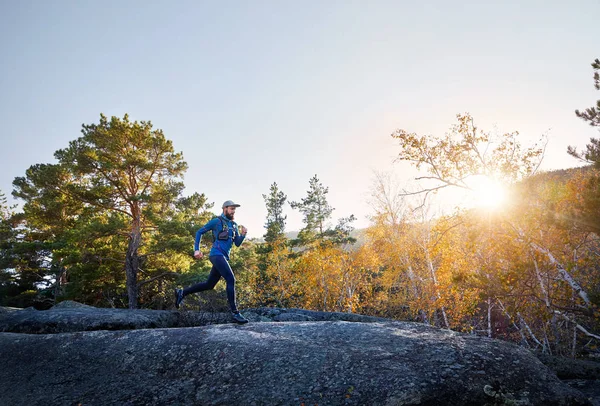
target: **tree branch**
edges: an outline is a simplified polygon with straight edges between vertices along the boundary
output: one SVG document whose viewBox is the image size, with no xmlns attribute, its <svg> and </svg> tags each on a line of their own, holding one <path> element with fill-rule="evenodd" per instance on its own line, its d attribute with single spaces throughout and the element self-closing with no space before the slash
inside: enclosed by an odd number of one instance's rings
<svg viewBox="0 0 600 406">
<path fill-rule="evenodd" d="M 139 288 L 144 285 L 148 283 L 152 282 L 158 279 L 168 276 L 177 276 L 181 275 L 179 273 L 171 272 L 166 272 L 146 280 L 142 281 L 137 284 L 138 289 Z"/>
<path fill-rule="evenodd" d="M 561 312 L 555 309 L 554 313 L 559 315 L 569 322 L 575 325 L 578 330 L 579 330 L 589 337 L 596 338 L 594 339 L 600 340 L 600 335 L 595 334 L 590 332 L 585 328 L 579 324 L 575 321 L 570 319 L 568 316 Z"/>
</svg>

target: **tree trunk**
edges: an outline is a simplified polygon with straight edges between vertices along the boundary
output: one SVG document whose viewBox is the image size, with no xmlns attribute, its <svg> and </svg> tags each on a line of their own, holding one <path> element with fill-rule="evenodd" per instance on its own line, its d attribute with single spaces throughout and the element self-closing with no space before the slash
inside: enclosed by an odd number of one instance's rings
<svg viewBox="0 0 600 406">
<path fill-rule="evenodd" d="M 491 302 L 491 298 L 488 298 L 487 301 L 487 336 L 490 338 L 492 338 L 492 332 L 491 313 L 491 309 L 492 307 Z"/>
<path fill-rule="evenodd" d="M 585 303 L 588 308 L 593 307 L 587 293 L 571 275 L 567 271 L 564 267 L 554 256 L 549 250 L 535 243 L 531 242 L 530 246 L 539 252 L 545 254 L 548 258 L 551 263 L 555 266 L 561 276 L 571 287 L 579 296 Z"/>
<path fill-rule="evenodd" d="M 544 344 L 541 343 L 534 334 L 533 332 L 520 313 L 521 312 L 517 312 L 517 316 L 519 317 L 520 323 L 521 324 L 526 328 L 531 338 L 540 346 L 544 347 Z"/>
<path fill-rule="evenodd" d="M 575 325 L 575 327 L 586 335 L 595 339 L 600 340 L 600 335 L 595 334 L 589 331 L 584 327 L 579 324 L 574 320 L 570 319 L 567 315 L 557 310 L 554 310 L 554 314 L 562 317 L 569 322 Z"/>
<path fill-rule="evenodd" d="M 441 301 L 441 295 L 439 294 L 439 290 L 438 283 L 434 266 L 430 257 L 429 252 L 430 251 L 426 250 L 426 258 L 431 274 L 434 283 L 436 298 Z M 441 311 L 446 329 L 449 329 L 449 325 L 448 320 L 444 306 L 441 306 Z"/>
<path fill-rule="evenodd" d="M 163 292 L 164 291 L 163 280 L 161 279 L 158 280 L 157 292 L 159 299 L 158 305 L 158 309 L 163 310 L 165 309 L 164 297 Z"/>
<path fill-rule="evenodd" d="M 127 280 L 126 281 L 127 288 L 129 309 L 137 309 L 138 288 L 137 281 L 137 276 L 139 265 L 138 249 L 141 243 L 141 228 L 139 210 L 133 210 L 133 222 L 126 256 L 125 267 Z"/>
<path fill-rule="evenodd" d="M 521 328 L 515 323 L 514 319 L 508 312 L 503 304 L 501 300 L 496 298 L 496 299 L 502 310 L 504 312 L 508 319 L 517 330 L 521 336 L 522 340 L 523 343 L 529 348 L 530 346 L 526 337 Z"/>
<path fill-rule="evenodd" d="M 62 293 L 62 287 L 66 282 L 66 272 L 65 268 L 60 264 L 58 272 L 56 276 L 56 281 L 54 289 L 54 300 L 55 304 L 57 303 L 57 299 Z"/>
<path fill-rule="evenodd" d="M 328 289 L 323 270 L 323 268 L 321 268 L 322 278 L 321 276 L 322 281 L 323 291 L 323 311 L 328 311 L 327 305 L 327 301 Z"/>
<path fill-rule="evenodd" d="M 288 296 L 285 289 L 281 272 L 281 269 L 279 263 L 276 267 L 277 271 L 278 283 L 280 289 L 279 290 L 278 304 L 280 307 L 284 307 L 283 304 L 284 299 Z"/>
<path fill-rule="evenodd" d="M 407 263 L 407 275 L 411 283 L 411 286 L 415 300 L 419 298 L 419 294 L 416 283 L 416 277 L 408 258 L 405 258 L 405 262 Z M 430 325 L 430 323 L 426 313 L 422 308 L 418 312 L 424 324 Z"/>
<path fill-rule="evenodd" d="M 571 358 L 574 359 L 576 358 L 576 354 L 577 336 L 577 328 L 578 327 L 574 326 L 573 331 L 573 336 L 572 347 Z"/>
</svg>

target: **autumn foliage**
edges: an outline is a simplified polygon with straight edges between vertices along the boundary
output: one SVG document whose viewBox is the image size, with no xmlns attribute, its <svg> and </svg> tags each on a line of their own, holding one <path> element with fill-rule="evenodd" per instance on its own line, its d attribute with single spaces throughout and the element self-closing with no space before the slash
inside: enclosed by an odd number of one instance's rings
<svg viewBox="0 0 600 406">
<path fill-rule="evenodd" d="M 327 196 L 329 190 L 316 175 L 310 179 L 306 195 L 291 203 L 275 182 L 264 198 L 267 211 L 264 239 L 246 242 L 231 254 L 231 265 L 236 275 L 240 305 L 292 307 L 326 311 L 355 312 L 423 323 L 434 326 L 510 340 L 547 353 L 575 356 L 595 352 L 600 338 L 600 141 L 593 138 L 582 153 L 570 146 L 567 152 L 585 163 L 583 167 L 544 173 L 538 171 L 544 155 L 545 139 L 532 146 L 521 145 L 518 132 L 496 134 L 480 129 L 471 115 L 461 113 L 444 137 L 426 136 L 400 129 L 390 134 L 397 143 L 397 161 L 408 162 L 421 172 L 410 191 L 398 187 L 392 174 L 375 174 L 371 191 L 371 226 L 359 232 L 353 229 L 354 215 L 335 220 Z M 186 164 L 160 130 L 152 130 L 150 123 L 101 116 L 100 125 L 84 126 L 84 136 L 57 153 L 58 165 L 33 165 L 23 177 L 15 178 L 13 195 L 25 201 L 23 214 L 15 212 L 0 192 L 0 304 L 9 306 L 48 305 L 67 298 L 99 306 L 171 309 L 173 288 L 205 279 L 211 266 L 206 262 L 192 262 L 190 251 L 195 230 L 210 218 L 212 206 L 204 195 L 181 196 Z M 198 299 L 186 299 L 187 309 L 222 310 L 227 308 L 222 285 Z M 443 212 L 433 210 L 449 191 L 472 197 L 473 204 Z M 302 214 L 304 225 L 295 238 L 289 238 L 285 231 L 288 206 Z M 596 106 L 575 114 L 595 127 L 600 126 L 600 100 Z M 488 194 L 495 206 L 477 205 L 477 195 Z M 600 61 L 593 63 L 595 85 L 598 90 Z M 492 199 L 501 190 L 506 199 Z"/>
</svg>

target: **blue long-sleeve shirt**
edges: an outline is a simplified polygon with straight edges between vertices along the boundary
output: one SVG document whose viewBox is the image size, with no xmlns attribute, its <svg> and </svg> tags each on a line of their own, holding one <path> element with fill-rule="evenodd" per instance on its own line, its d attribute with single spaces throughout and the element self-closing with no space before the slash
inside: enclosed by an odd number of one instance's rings
<svg viewBox="0 0 600 406">
<path fill-rule="evenodd" d="M 244 235 L 240 235 L 237 224 L 234 221 L 230 220 L 223 216 L 219 216 L 211 220 L 205 225 L 197 231 L 194 246 L 195 251 L 199 250 L 199 246 L 201 241 L 202 235 L 209 231 L 212 231 L 215 238 L 213 245 L 208 256 L 223 256 L 229 259 L 229 254 L 233 244 L 235 244 L 238 248 L 246 237 Z M 223 229 L 222 223 L 220 218 L 222 218 L 223 222 L 227 224 L 229 237 L 227 240 L 220 240 L 216 237 Z"/>
</svg>

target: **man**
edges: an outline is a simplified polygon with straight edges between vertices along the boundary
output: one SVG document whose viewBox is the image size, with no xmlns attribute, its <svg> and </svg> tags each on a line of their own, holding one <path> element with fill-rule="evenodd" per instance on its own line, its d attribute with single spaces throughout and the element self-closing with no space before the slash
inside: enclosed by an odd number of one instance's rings
<svg viewBox="0 0 600 406">
<path fill-rule="evenodd" d="M 176 289 L 176 295 L 175 306 L 179 308 L 185 296 L 189 294 L 203 291 L 213 289 L 222 276 L 227 284 L 226 289 L 228 301 L 234 321 L 241 324 L 249 322 L 238 310 L 236 302 L 235 291 L 235 278 L 232 270 L 229 264 L 229 254 L 233 244 L 239 247 L 242 243 L 247 233 L 247 229 L 242 226 L 240 231 L 234 220 L 236 208 L 241 206 L 228 199 L 222 206 L 223 212 L 221 216 L 213 219 L 197 231 L 195 241 L 195 248 L 194 258 L 199 259 L 203 257 L 203 255 L 199 248 L 202 235 L 211 230 L 214 236 L 214 242 L 209 254 L 209 259 L 213 266 L 210 272 L 208 279 L 204 282 L 196 284 L 185 289 Z"/>
</svg>

